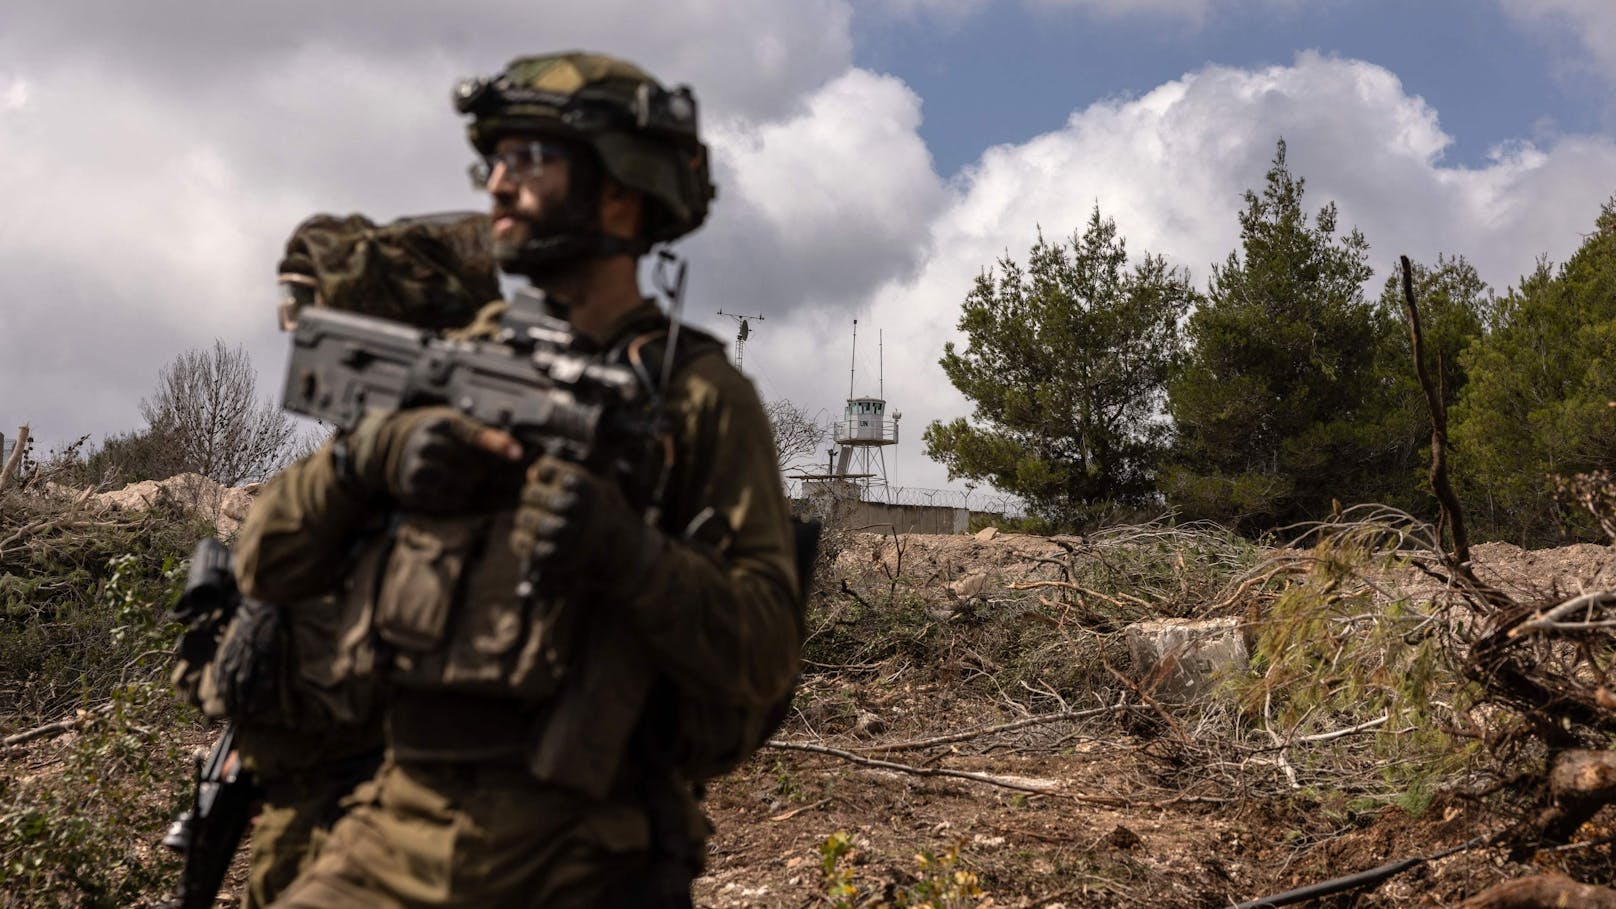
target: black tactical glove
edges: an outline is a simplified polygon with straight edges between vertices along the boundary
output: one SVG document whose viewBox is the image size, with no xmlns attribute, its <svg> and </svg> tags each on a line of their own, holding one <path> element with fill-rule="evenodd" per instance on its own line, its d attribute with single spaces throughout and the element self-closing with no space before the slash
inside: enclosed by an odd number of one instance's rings
<svg viewBox="0 0 1616 909">
<path fill-rule="evenodd" d="M 253 598 L 244 598 L 237 607 L 220 644 L 213 666 L 216 693 L 228 716 L 235 718 L 248 718 L 271 707 L 278 689 L 277 666 L 279 662 L 281 613 L 275 606 Z"/>
<path fill-rule="evenodd" d="M 630 506 L 616 485 L 573 463 L 545 455 L 529 469 L 511 537 L 512 549 L 538 573 L 542 591 L 561 592 L 585 588 L 626 595 L 634 592 L 662 552 L 666 540 L 661 532 L 646 524 L 642 515 Z"/>
<path fill-rule="evenodd" d="M 431 407 L 367 416 L 347 439 L 350 474 L 371 493 L 388 495 L 404 510 L 432 514 L 450 514 L 472 510 L 495 503 L 503 492 L 506 502 L 522 480 L 514 461 L 520 456 L 520 448 L 498 454 L 478 443 L 479 434 L 490 428 L 448 407 Z"/>
</svg>

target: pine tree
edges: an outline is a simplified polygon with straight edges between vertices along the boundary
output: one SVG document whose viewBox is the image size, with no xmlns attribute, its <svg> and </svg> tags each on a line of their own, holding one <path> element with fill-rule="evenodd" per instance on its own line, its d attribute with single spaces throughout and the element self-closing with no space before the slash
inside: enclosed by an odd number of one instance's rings
<svg viewBox="0 0 1616 909">
<path fill-rule="evenodd" d="M 1185 273 L 1148 254 L 1131 267 L 1116 225 L 1095 208 L 1084 230 L 1066 244 L 1046 242 L 1041 235 L 1031 250 L 1025 270 L 1008 256 L 979 277 L 964 301 L 958 326 L 969 342 L 963 350 L 949 343 L 940 362 L 951 382 L 975 404 L 973 419 L 932 423 L 924 433 L 928 455 L 947 466 L 951 477 L 982 481 L 1026 499 L 1032 512 L 1057 527 L 1075 527 L 1100 519 L 1112 506 L 1145 504 L 1155 497 L 1154 474 L 1167 432 L 1162 412 L 1164 381 L 1178 359 L 1180 322 L 1198 298 Z"/>
<path fill-rule="evenodd" d="M 1555 499 L 1552 477 L 1616 468 L 1616 412 L 1609 403 L 1616 399 L 1616 198 L 1604 204 L 1594 229 L 1576 253 L 1557 270 L 1545 259 L 1499 302 L 1495 327 L 1461 359 L 1469 378 L 1453 411 L 1454 462 L 1463 498 L 1471 505 L 1481 535 L 1508 538 L 1525 545 L 1558 541 L 1576 533 L 1581 512 Z"/>
<path fill-rule="evenodd" d="M 1248 530 L 1263 529 L 1327 513 L 1336 499 L 1346 498 L 1384 463 L 1389 450 L 1371 429 L 1382 394 L 1375 366 L 1375 350 L 1387 331 L 1361 290 L 1371 271 L 1367 263 L 1368 243 L 1356 229 L 1338 236 L 1336 208 L 1328 203 L 1310 221 L 1303 208 L 1304 180 L 1291 174 L 1281 139 L 1261 193 L 1247 191 L 1240 219 L 1242 247 L 1214 270 L 1207 301 L 1188 321 L 1190 352 L 1187 367 L 1169 384 L 1169 407 L 1177 432 L 1172 466 L 1162 478 L 1169 501 L 1189 516 L 1222 520 Z"/>
</svg>

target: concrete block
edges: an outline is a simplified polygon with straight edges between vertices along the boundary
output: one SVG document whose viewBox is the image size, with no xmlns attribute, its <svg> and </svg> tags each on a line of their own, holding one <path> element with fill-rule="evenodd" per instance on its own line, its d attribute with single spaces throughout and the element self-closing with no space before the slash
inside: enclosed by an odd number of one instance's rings
<svg viewBox="0 0 1616 909">
<path fill-rule="evenodd" d="M 1248 654 L 1235 617 L 1204 620 L 1170 619 L 1138 623 L 1128 626 L 1124 632 L 1133 662 L 1135 680 L 1157 700 L 1180 703 L 1192 701 L 1205 694 L 1223 673 L 1243 667 L 1248 660 Z"/>
<path fill-rule="evenodd" d="M 979 571 L 947 584 L 947 589 L 955 596 L 962 599 L 984 598 L 990 589 L 996 585 L 998 578 L 989 572 Z"/>
</svg>

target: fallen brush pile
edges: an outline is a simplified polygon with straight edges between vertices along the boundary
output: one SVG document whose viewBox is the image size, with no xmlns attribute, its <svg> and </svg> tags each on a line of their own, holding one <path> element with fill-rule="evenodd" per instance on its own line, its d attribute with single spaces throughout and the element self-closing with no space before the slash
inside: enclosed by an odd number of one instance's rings
<svg viewBox="0 0 1616 909">
<path fill-rule="evenodd" d="M 1616 700 L 1609 677 L 1616 625 L 1616 559 L 1601 545 L 1531 553 L 1497 543 L 1478 547 L 1465 572 L 1443 561 L 1432 529 L 1396 512 L 1365 506 L 1294 534 L 1289 545 L 1261 547 L 1212 526 L 1160 523 L 1068 537 L 911 535 L 830 529 L 819 568 L 801 689 L 787 724 L 755 761 L 709 787 L 708 807 L 718 828 L 697 902 L 710 907 L 1226 906 L 1407 859 L 1406 868 L 1321 905 L 1494 907 L 1605 903 L 1595 884 L 1616 878 L 1615 826 L 1604 804 L 1616 796 L 1616 758 L 1607 750 Z M 149 905 L 172 880 L 173 862 L 151 847 L 189 791 L 189 755 L 209 732 L 168 693 L 165 676 L 173 632 L 164 615 L 193 540 L 211 529 L 186 500 L 160 492 L 125 505 L 37 482 L 0 492 L 0 907 Z M 1177 648 L 1140 651 L 1141 628 L 1192 629 Z"/>
<path fill-rule="evenodd" d="M 1298 533 L 1290 546 L 1262 550 L 1212 527 L 1132 526 L 1085 537 L 860 535 L 846 541 L 814 613 L 807 677 L 796 715 L 774 744 L 772 770 L 755 764 L 740 814 L 757 798 L 768 820 L 796 836 L 762 840 L 785 854 L 819 844 L 818 874 L 793 874 L 774 890 L 725 891 L 731 870 L 720 862 L 711 896 L 718 905 L 796 905 L 817 896 L 834 905 L 923 905 L 941 856 L 970 872 L 978 893 L 934 905 L 1038 905 L 1221 906 L 1404 859 L 1405 877 L 1361 882 L 1359 905 L 1553 906 L 1570 879 L 1535 877 L 1483 894 L 1493 883 L 1547 869 L 1586 880 L 1609 880 L 1616 865 L 1595 814 L 1616 792 L 1616 763 L 1595 762 L 1529 733 L 1542 717 L 1511 709 L 1475 648 L 1500 625 L 1483 589 L 1512 602 L 1557 602 L 1566 586 L 1616 582 L 1616 563 L 1607 547 L 1575 547 L 1558 560 L 1499 544 L 1479 547 L 1482 582 L 1445 575 L 1432 529 L 1394 511 L 1365 506 Z M 1210 690 L 1190 700 L 1164 698 L 1162 667 L 1139 666 L 1128 644 L 1130 629 L 1164 620 L 1229 618 L 1249 658 L 1218 670 Z M 1604 679 L 1609 640 L 1558 658 L 1582 661 L 1568 679 Z M 1552 675 L 1570 669 L 1536 653 L 1517 662 Z M 818 816 L 818 836 L 803 833 L 803 818 Z M 720 803 L 738 795 L 721 783 Z"/>
</svg>

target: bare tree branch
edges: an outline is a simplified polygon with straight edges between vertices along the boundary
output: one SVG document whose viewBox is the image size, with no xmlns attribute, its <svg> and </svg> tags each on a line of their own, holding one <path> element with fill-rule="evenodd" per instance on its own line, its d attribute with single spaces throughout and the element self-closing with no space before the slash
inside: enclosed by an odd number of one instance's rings
<svg viewBox="0 0 1616 909">
<path fill-rule="evenodd" d="M 788 400 L 778 399 L 766 403 L 764 408 L 774 437 L 778 464 L 782 473 L 810 468 L 819 462 L 820 450 L 828 435 L 828 430 L 803 410 Z"/>
<path fill-rule="evenodd" d="M 151 398 L 142 400 L 141 410 L 154 432 L 171 441 L 182 472 L 196 472 L 228 487 L 265 478 L 289 461 L 296 443 L 294 423 L 271 401 L 258 399 L 255 373 L 242 347 L 230 349 L 217 339 L 211 350 L 190 349 L 162 369 L 157 390 Z"/>
</svg>

